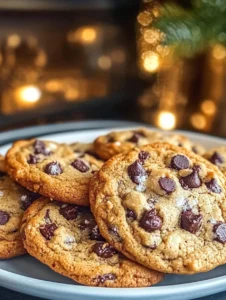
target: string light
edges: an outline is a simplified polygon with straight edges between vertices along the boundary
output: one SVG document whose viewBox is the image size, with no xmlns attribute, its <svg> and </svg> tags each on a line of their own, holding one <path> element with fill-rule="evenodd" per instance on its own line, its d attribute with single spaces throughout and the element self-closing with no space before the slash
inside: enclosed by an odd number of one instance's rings
<svg viewBox="0 0 226 300">
<path fill-rule="evenodd" d="M 220 45 L 215 45 L 217 46 L 214 46 L 212 53 L 214 58 L 218 60 L 221 60 L 225 58 L 226 56 L 226 50 L 224 46 Z"/>
<path fill-rule="evenodd" d="M 98 62 L 97 62 L 99 67 L 104 70 L 106 70 L 110 69 L 112 64 L 111 59 L 109 56 L 103 55 L 105 56 L 101 56 L 98 58 Z"/>
<path fill-rule="evenodd" d="M 92 27 L 82 27 L 78 29 L 78 30 L 70 32 L 69 33 L 67 37 L 68 41 L 72 43 L 79 42 L 81 42 L 85 44 L 90 44 L 94 42 L 96 40 L 97 36 L 97 32 L 96 28 Z"/>
<path fill-rule="evenodd" d="M 212 100 L 206 99 L 208 100 L 204 100 L 201 105 L 201 109 L 203 112 L 204 113 L 207 115 L 214 115 L 216 112 L 216 105 L 213 100 Z"/>
<path fill-rule="evenodd" d="M 192 115 L 191 118 L 191 123 L 193 126 L 194 127 L 200 130 L 201 130 L 205 129 L 207 121 L 206 123 L 206 119 L 204 115 L 200 113 L 196 113 Z"/>
<path fill-rule="evenodd" d="M 31 85 L 29 86 L 25 86 L 18 88 L 18 90 L 16 92 L 17 96 L 20 101 L 30 103 L 34 103 L 40 100 L 42 94 L 41 91 L 38 87 Z"/>
<path fill-rule="evenodd" d="M 152 73 L 154 73 L 158 69 L 160 64 L 159 60 L 159 56 L 154 52 L 153 51 L 149 51 L 145 53 L 143 62 L 143 66 L 145 70 L 146 71 Z"/>
<path fill-rule="evenodd" d="M 157 125 L 161 128 L 165 130 L 173 130 L 171 129 L 175 128 L 176 123 L 176 119 L 175 115 L 171 112 L 165 111 L 163 111 L 159 113 L 157 119 Z"/>
<path fill-rule="evenodd" d="M 141 12 L 138 16 L 137 19 L 139 23 L 143 26 L 147 26 L 152 22 L 152 18 L 150 13 L 146 11 L 143 11 L 145 12 Z"/>
</svg>

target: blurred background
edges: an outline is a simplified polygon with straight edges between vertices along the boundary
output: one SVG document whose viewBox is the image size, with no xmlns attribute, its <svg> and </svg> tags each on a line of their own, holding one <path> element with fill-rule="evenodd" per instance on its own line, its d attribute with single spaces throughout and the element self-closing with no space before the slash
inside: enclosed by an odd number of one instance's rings
<svg viewBox="0 0 226 300">
<path fill-rule="evenodd" d="M 223 0 L 213 1 L 203 0 L 197 1 L 117 0 L 0 0 L 0 131 L 31 125 L 93 119 L 115 119 L 139 121 L 145 122 L 166 130 L 178 128 L 204 132 L 226 137 L 226 47 L 226 5 Z"/>
</svg>

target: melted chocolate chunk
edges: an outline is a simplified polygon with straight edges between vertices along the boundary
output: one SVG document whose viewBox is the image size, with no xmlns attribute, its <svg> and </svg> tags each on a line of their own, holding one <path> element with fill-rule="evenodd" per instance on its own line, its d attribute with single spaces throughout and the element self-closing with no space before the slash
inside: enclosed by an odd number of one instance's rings
<svg viewBox="0 0 226 300">
<path fill-rule="evenodd" d="M 33 145 L 35 155 L 36 154 L 42 154 L 46 156 L 51 154 L 51 152 L 47 149 L 45 144 L 44 142 L 40 140 L 36 140 Z"/>
<path fill-rule="evenodd" d="M 126 213 L 126 217 L 129 219 L 134 220 L 136 220 L 137 217 L 134 211 L 130 209 L 127 209 Z"/>
<path fill-rule="evenodd" d="M 75 220 L 77 218 L 78 214 L 78 207 L 77 205 L 67 204 L 63 204 L 60 208 L 59 212 L 65 219 L 70 220 Z"/>
<path fill-rule="evenodd" d="M 27 191 L 27 193 L 21 196 L 20 200 L 21 202 L 21 207 L 24 211 L 25 210 L 37 199 L 40 198 L 40 194 L 29 191 Z"/>
<path fill-rule="evenodd" d="M 145 151 L 141 151 L 138 156 L 139 160 L 141 164 L 144 164 L 144 161 L 148 158 L 150 157 L 149 153 Z"/>
<path fill-rule="evenodd" d="M 100 233 L 99 229 L 97 225 L 96 225 L 91 229 L 90 238 L 91 240 L 104 241 L 104 239 Z"/>
<path fill-rule="evenodd" d="M 102 243 L 97 243 L 93 245 L 93 252 L 97 254 L 99 257 L 104 258 L 110 258 L 114 256 L 117 252 L 113 247 L 108 244 Z"/>
<path fill-rule="evenodd" d="M 154 209 L 152 209 L 152 210 L 144 212 L 141 219 L 140 220 L 139 224 L 145 231 L 149 232 L 153 232 L 153 231 L 161 229 L 162 225 L 162 219 L 156 214 L 156 210 Z"/>
<path fill-rule="evenodd" d="M 115 141 L 115 139 L 111 136 L 109 136 L 107 140 L 108 143 L 114 143 Z"/>
<path fill-rule="evenodd" d="M 171 168 L 175 169 L 176 170 L 180 170 L 189 168 L 189 161 L 187 157 L 183 155 L 177 155 L 173 157 L 172 156 L 171 163 Z"/>
<path fill-rule="evenodd" d="M 44 169 L 45 173 L 49 174 L 50 175 L 58 175 L 62 173 L 63 171 L 61 166 L 60 163 L 56 162 L 50 162 L 52 163 L 48 163 L 45 167 Z"/>
<path fill-rule="evenodd" d="M 171 194 L 172 192 L 176 190 L 176 186 L 174 181 L 172 179 L 165 177 L 163 177 L 159 179 L 159 184 L 162 190 L 164 190 L 167 194 Z"/>
<path fill-rule="evenodd" d="M 181 228 L 194 234 L 199 231 L 200 228 L 202 223 L 202 219 L 203 219 L 201 215 L 199 213 L 198 215 L 194 214 L 191 210 L 185 210 L 187 211 L 183 211 L 181 215 Z"/>
<path fill-rule="evenodd" d="M 212 153 L 214 154 L 209 158 L 209 161 L 216 165 L 219 165 L 223 163 L 224 161 L 223 157 L 217 152 Z"/>
<path fill-rule="evenodd" d="M 202 182 L 200 178 L 198 173 L 199 169 L 198 165 L 197 167 L 194 167 L 192 173 L 184 177 L 181 177 L 179 180 L 182 187 L 186 190 L 194 188 L 199 188 L 202 184 Z"/>
<path fill-rule="evenodd" d="M 226 243 L 226 223 L 220 222 L 219 222 L 213 226 L 213 233 L 214 231 L 216 238 L 215 236 L 215 240 L 221 243 Z"/>
<path fill-rule="evenodd" d="M 198 152 L 195 146 L 194 147 L 193 145 L 192 150 L 195 154 L 198 154 Z"/>
<path fill-rule="evenodd" d="M 130 178 L 134 183 L 139 184 L 143 182 L 146 178 L 147 177 L 147 173 L 140 162 L 138 160 L 136 161 L 128 167 L 128 174 Z"/>
<path fill-rule="evenodd" d="M 91 223 L 91 221 L 87 219 L 83 219 L 85 220 L 82 220 L 78 227 L 79 227 L 80 230 L 84 230 L 91 227 L 93 223 L 93 220 Z"/>
<path fill-rule="evenodd" d="M 218 185 L 217 180 L 213 178 L 214 179 L 209 180 L 211 181 L 205 183 L 208 189 L 214 193 L 218 193 L 218 194 L 222 192 L 220 191 L 222 191 L 220 186 Z"/>
<path fill-rule="evenodd" d="M 9 221 L 10 217 L 10 216 L 7 212 L 0 210 L 0 225 L 4 225 Z"/>
<path fill-rule="evenodd" d="M 54 233 L 54 231 L 59 227 L 54 223 L 49 224 L 41 225 L 39 229 L 41 234 L 42 234 L 42 235 L 46 240 L 50 240 L 53 237 Z"/>
<path fill-rule="evenodd" d="M 79 171 L 83 173 L 87 172 L 90 168 L 81 160 L 80 159 L 76 159 L 75 161 L 71 163 L 71 167 L 72 166 Z"/>
<path fill-rule="evenodd" d="M 27 159 L 28 164 L 35 164 L 39 162 L 39 157 L 35 155 L 30 154 L 28 160 Z"/>
<path fill-rule="evenodd" d="M 106 281 L 111 280 L 115 280 L 117 278 L 115 274 L 109 273 L 110 274 L 105 274 L 97 277 L 97 280 L 98 284 L 102 284 Z"/>
</svg>

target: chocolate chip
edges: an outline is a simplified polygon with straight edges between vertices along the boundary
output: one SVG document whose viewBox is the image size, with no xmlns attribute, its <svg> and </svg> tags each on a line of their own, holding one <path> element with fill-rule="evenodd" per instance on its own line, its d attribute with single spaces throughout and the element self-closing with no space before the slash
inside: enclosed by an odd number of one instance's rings
<svg viewBox="0 0 226 300">
<path fill-rule="evenodd" d="M 199 169 L 198 165 L 197 167 L 194 167 L 192 173 L 184 177 L 181 177 L 179 180 L 182 187 L 186 190 L 193 188 L 197 188 L 201 186 L 202 184 L 202 182 L 200 178 L 198 173 Z"/>
<path fill-rule="evenodd" d="M 50 216 L 49 212 L 50 214 L 50 209 L 47 209 L 44 217 L 46 223 L 51 224 L 49 223 L 53 223 L 52 222 L 50 218 Z"/>
<path fill-rule="evenodd" d="M 10 216 L 7 212 L 0 210 L 0 225 L 4 225 L 9 221 L 10 217 Z"/>
<path fill-rule="evenodd" d="M 121 238 L 119 234 L 118 231 L 118 230 L 116 226 L 110 226 L 109 231 L 109 232 L 118 238 L 122 239 Z"/>
<path fill-rule="evenodd" d="M 76 169 L 83 173 L 87 172 L 90 168 L 81 160 L 80 159 L 76 159 L 75 161 L 71 163 L 71 167 L 72 166 Z"/>
<path fill-rule="evenodd" d="M 70 204 L 65 204 L 61 206 L 59 212 L 65 219 L 70 220 L 75 220 L 77 218 L 78 214 L 78 206 Z"/>
<path fill-rule="evenodd" d="M 53 237 L 54 233 L 54 231 L 59 227 L 54 223 L 50 223 L 52 224 L 41 225 L 39 229 L 40 231 L 40 232 L 45 239 L 49 240 Z"/>
<path fill-rule="evenodd" d="M 175 192 L 176 187 L 175 182 L 171 179 L 167 177 L 163 177 L 159 179 L 159 184 L 162 190 L 164 190 L 167 194 L 171 194 L 174 190 Z"/>
<path fill-rule="evenodd" d="M 115 274 L 109 273 L 110 274 L 105 274 L 101 276 L 98 276 L 97 279 L 98 284 L 102 284 L 106 281 L 111 280 L 115 280 L 117 278 Z"/>
<path fill-rule="evenodd" d="M 130 209 L 127 209 L 126 213 L 126 217 L 129 219 L 134 220 L 136 220 L 137 217 L 134 211 Z"/>
<path fill-rule="evenodd" d="M 39 157 L 35 155 L 30 154 L 28 160 L 27 159 L 28 164 L 35 164 L 39 162 Z"/>
<path fill-rule="evenodd" d="M 145 151 L 141 151 L 138 156 L 139 160 L 141 164 L 144 164 L 144 161 L 148 158 L 150 157 L 149 153 Z"/>
<path fill-rule="evenodd" d="M 58 175 L 62 173 L 63 171 L 61 166 L 60 163 L 56 162 L 52 162 L 50 163 L 49 163 L 46 165 L 44 170 L 45 172 L 46 173 L 50 175 Z"/>
<path fill-rule="evenodd" d="M 222 191 L 220 186 L 218 184 L 216 180 L 217 179 L 212 178 L 214 179 L 212 179 L 208 182 L 205 183 L 208 189 L 214 193 L 218 193 L 218 194 L 222 192 L 220 191 Z"/>
<path fill-rule="evenodd" d="M 104 258 L 110 258 L 114 256 L 117 252 L 113 247 L 108 244 L 102 243 L 97 243 L 93 245 L 93 252 L 97 254 L 99 257 Z"/>
<path fill-rule="evenodd" d="M 209 161 L 216 165 L 219 165 L 223 163 L 224 161 L 223 157 L 217 152 L 212 153 L 214 154 L 209 158 Z"/>
<path fill-rule="evenodd" d="M 90 238 L 91 240 L 104 241 L 104 239 L 100 233 L 99 229 L 97 225 L 96 225 L 91 229 Z"/>
<path fill-rule="evenodd" d="M 215 236 L 215 240 L 221 243 L 226 243 L 226 223 L 220 222 L 219 222 L 213 226 L 213 233 L 214 231 L 216 238 Z"/>
<path fill-rule="evenodd" d="M 41 197 L 40 196 L 38 193 L 30 192 L 32 191 L 27 191 L 27 193 L 22 195 L 20 198 L 21 203 L 21 207 L 24 211 L 25 210 L 37 199 Z"/>
<path fill-rule="evenodd" d="M 147 173 L 139 161 L 138 160 L 136 161 L 128 167 L 128 174 L 130 178 L 134 183 L 139 184 L 143 182 L 146 178 L 147 177 Z"/>
<path fill-rule="evenodd" d="M 181 215 L 181 228 L 194 234 L 200 229 L 202 222 L 202 216 L 199 214 L 195 214 L 190 210 L 185 210 L 187 211 L 183 211 Z"/>
<path fill-rule="evenodd" d="M 47 149 L 45 144 L 44 142 L 40 140 L 36 140 L 33 145 L 35 155 L 36 154 L 42 154 L 46 156 L 51 154 L 51 152 Z"/>
<path fill-rule="evenodd" d="M 193 145 L 192 150 L 195 154 L 198 154 L 198 152 L 195 146 L 194 147 Z"/>
<path fill-rule="evenodd" d="M 116 141 L 115 140 L 114 138 L 110 136 L 111 137 L 108 137 L 107 141 L 108 143 L 112 143 Z"/>
<path fill-rule="evenodd" d="M 83 220 L 82 221 L 79 225 L 78 224 L 79 229 L 84 230 L 87 228 L 90 228 L 91 227 L 93 222 L 89 221 L 91 220 L 85 219 Z"/>
<path fill-rule="evenodd" d="M 141 136 L 137 133 L 134 133 L 132 137 L 126 141 L 128 141 L 134 143 L 138 143 L 139 140 Z"/>
<path fill-rule="evenodd" d="M 153 232 L 153 231 L 161 229 L 162 225 L 162 219 L 156 214 L 156 210 L 154 209 L 152 209 L 152 210 L 144 212 L 140 221 L 139 224 L 145 231 L 149 232 Z"/>
<path fill-rule="evenodd" d="M 180 170 L 189 168 L 189 161 L 187 157 L 183 155 L 178 155 L 174 156 L 171 160 L 171 168 L 175 169 L 176 170 Z"/>
<path fill-rule="evenodd" d="M 84 153 L 89 155 L 95 158 L 100 160 L 100 158 L 95 152 L 91 150 L 88 150 L 84 152 Z"/>
</svg>

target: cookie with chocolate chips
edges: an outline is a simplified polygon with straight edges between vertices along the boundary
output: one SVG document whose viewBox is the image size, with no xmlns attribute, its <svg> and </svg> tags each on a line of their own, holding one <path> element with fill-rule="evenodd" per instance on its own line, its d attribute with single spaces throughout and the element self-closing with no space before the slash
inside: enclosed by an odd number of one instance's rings
<svg viewBox="0 0 226 300">
<path fill-rule="evenodd" d="M 189 274 L 207 271 L 225 263 L 226 259 L 226 179 L 218 168 L 200 156 L 183 148 L 174 146 L 167 143 L 155 143 L 155 144 L 138 147 L 129 152 L 117 155 L 105 163 L 91 181 L 90 190 L 90 203 L 101 233 L 111 245 L 128 257 L 133 259 L 147 267 L 167 273 Z M 117 235 L 112 232 L 111 227 L 117 228 Z"/>
<path fill-rule="evenodd" d="M 117 154 L 128 151 L 132 149 L 137 146 L 141 146 L 159 141 L 163 142 L 167 142 L 180 147 L 183 147 L 200 155 L 204 153 L 204 149 L 202 146 L 195 144 L 186 137 L 182 135 L 178 134 L 169 134 L 158 132 L 143 128 L 125 131 L 111 132 L 106 135 L 98 137 L 94 142 L 95 151 L 103 160 L 107 160 Z"/>
<path fill-rule="evenodd" d="M 59 144 L 55 142 L 37 140 L 33 139 L 33 140 L 15 142 L 12 147 L 8 152 L 6 156 L 6 165 L 7 171 L 12 178 L 23 186 L 32 191 L 37 192 L 45 196 L 64 202 L 74 203 L 84 205 L 89 205 L 88 194 L 90 180 L 93 175 L 102 165 L 102 161 L 97 159 L 92 155 L 88 154 L 83 151 L 79 151 L 78 146 L 73 145 Z"/>
<path fill-rule="evenodd" d="M 120 254 L 110 245 L 104 239 L 101 235 L 93 216 L 88 208 L 71 204 L 61 203 L 44 198 L 34 202 L 26 212 L 23 219 L 22 232 L 25 247 L 30 254 L 42 262 L 48 265 L 51 269 L 76 281 L 82 284 L 93 286 L 112 287 L 136 287 L 149 286 L 163 280 L 163 274 L 156 271 L 150 270 L 124 257 Z"/>
<path fill-rule="evenodd" d="M 0 160 L 0 259 L 6 259 L 25 254 L 26 250 L 24 249 L 22 240 L 20 234 L 20 229 L 22 217 L 25 211 L 34 200 L 40 197 L 40 195 L 31 192 L 20 186 L 16 183 L 5 173 L 4 164 L 4 159 L 1 155 Z"/>
<path fill-rule="evenodd" d="M 225 146 L 221 146 L 216 148 L 210 149 L 203 155 L 203 157 L 210 161 L 210 162 L 218 167 L 226 177 L 226 148 Z"/>
</svg>

